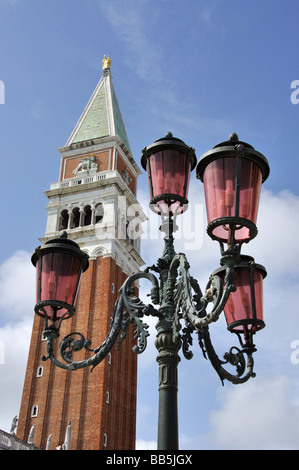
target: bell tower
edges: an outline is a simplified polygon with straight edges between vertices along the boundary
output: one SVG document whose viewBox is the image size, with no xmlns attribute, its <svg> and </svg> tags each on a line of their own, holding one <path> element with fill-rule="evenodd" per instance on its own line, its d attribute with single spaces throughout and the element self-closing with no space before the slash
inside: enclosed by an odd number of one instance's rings
<svg viewBox="0 0 299 470">
<path fill-rule="evenodd" d="M 60 235 L 61 231 L 67 230 L 68 238 L 75 240 L 89 256 L 89 269 L 83 274 L 76 304 L 75 316 L 61 325 L 61 337 L 78 330 L 92 341 L 92 348 L 102 343 L 109 330 L 111 317 L 119 289 L 128 275 L 139 270 L 144 263 L 140 256 L 139 224 L 145 217 L 136 199 L 137 177 L 141 172 L 133 158 L 112 81 L 110 58 L 104 56 L 102 76 L 65 146 L 59 149 L 61 160 L 58 182 L 52 184 L 45 194 L 49 200 L 47 226 L 43 242 Z M 34 445 L 42 449 L 55 449 L 65 442 L 66 429 L 68 429 L 68 443 L 71 450 L 135 449 L 137 362 L 137 357 L 132 351 L 134 340 L 133 326 L 128 332 L 127 337 L 119 350 L 113 350 L 92 372 L 88 369 L 69 371 L 57 368 L 49 361 L 43 362 L 41 357 L 46 354 L 46 342 L 43 337 L 43 319 L 35 315 L 18 424 L 17 436 L 25 441 L 34 432 Z M 77 359 L 88 357 L 88 352 L 84 352 L 85 356 Z"/>
</svg>

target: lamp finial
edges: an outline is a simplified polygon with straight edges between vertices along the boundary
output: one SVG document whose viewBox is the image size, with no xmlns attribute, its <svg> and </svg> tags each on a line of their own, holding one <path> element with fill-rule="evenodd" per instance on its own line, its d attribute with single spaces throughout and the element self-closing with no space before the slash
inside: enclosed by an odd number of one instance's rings
<svg viewBox="0 0 299 470">
<path fill-rule="evenodd" d="M 234 132 L 231 134 L 230 133 L 229 140 L 230 141 L 239 141 L 238 135 Z"/>
</svg>

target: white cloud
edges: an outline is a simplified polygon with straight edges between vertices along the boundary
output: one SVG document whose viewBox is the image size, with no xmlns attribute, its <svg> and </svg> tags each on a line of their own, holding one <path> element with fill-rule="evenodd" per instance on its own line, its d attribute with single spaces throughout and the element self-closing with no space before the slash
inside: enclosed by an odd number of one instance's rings
<svg viewBox="0 0 299 470">
<path fill-rule="evenodd" d="M 19 413 L 24 378 L 28 354 L 34 313 L 33 309 L 35 301 L 35 270 L 31 264 L 29 253 L 20 250 L 16 252 L 9 258 L 0 265 L 0 341 L 3 349 L 4 355 L 0 364 L 0 415 L 1 417 L 0 428 L 9 431 L 13 417 Z"/>
<path fill-rule="evenodd" d="M 299 408 L 292 405 L 292 384 L 289 378 L 283 375 L 267 379 L 250 380 L 245 386 L 233 388 L 229 387 L 218 397 L 222 408 L 212 412 L 210 417 L 212 428 L 211 438 L 222 448 L 235 450 L 239 449 L 280 450 L 298 449 L 299 431 Z"/>
<path fill-rule="evenodd" d="M 21 402 L 22 392 L 29 349 L 29 344 L 31 335 L 33 318 L 26 317 L 23 321 L 5 326 L 0 329 L 0 340 L 4 347 L 4 363 L 0 364 L 0 428 L 8 432 L 14 415 L 18 415 Z"/>
<path fill-rule="evenodd" d="M 35 270 L 31 263 L 29 253 L 20 250 L 14 253 L 13 256 L 4 261 L 0 266 L 0 325 L 20 320 L 25 316 L 33 314 L 33 309 L 35 302 Z"/>
<path fill-rule="evenodd" d="M 299 267 L 298 261 L 299 257 L 298 232 L 299 234 L 299 196 L 289 191 L 282 191 L 277 193 L 267 190 L 262 190 L 257 224 L 259 232 L 258 236 L 250 244 L 250 249 L 257 262 L 269 267 L 269 276 L 277 278 L 287 275 L 298 279 Z"/>
<path fill-rule="evenodd" d="M 155 441 L 146 441 L 141 439 L 137 439 L 136 442 L 136 450 L 157 450 L 157 442 Z"/>
</svg>

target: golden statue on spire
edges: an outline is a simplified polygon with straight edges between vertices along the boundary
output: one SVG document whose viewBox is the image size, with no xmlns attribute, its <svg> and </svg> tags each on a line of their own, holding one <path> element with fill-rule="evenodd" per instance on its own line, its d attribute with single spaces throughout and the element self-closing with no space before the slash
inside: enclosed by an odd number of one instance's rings
<svg viewBox="0 0 299 470">
<path fill-rule="evenodd" d="M 102 62 L 102 66 L 103 70 L 108 69 L 110 69 L 111 64 L 111 60 L 109 56 L 106 58 L 105 54 Z"/>
</svg>

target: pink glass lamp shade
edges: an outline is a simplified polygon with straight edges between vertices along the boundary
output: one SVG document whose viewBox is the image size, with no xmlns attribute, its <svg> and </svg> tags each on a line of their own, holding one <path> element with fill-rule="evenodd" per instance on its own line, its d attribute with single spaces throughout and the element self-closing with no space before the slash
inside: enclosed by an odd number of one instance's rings
<svg viewBox="0 0 299 470">
<path fill-rule="evenodd" d="M 233 242 L 240 243 L 247 242 L 257 235 L 256 223 L 261 186 L 269 174 L 269 165 L 266 158 L 247 143 L 238 141 L 238 137 L 235 133 L 230 136 L 229 141 L 219 144 L 200 158 L 197 167 L 197 177 L 203 181 L 205 194 L 208 223 L 208 234 L 214 239 L 229 244 Z"/>
<path fill-rule="evenodd" d="M 35 308 L 35 312 L 42 317 L 46 317 L 53 321 L 61 319 L 66 319 L 72 316 L 75 311 L 75 303 L 81 277 L 82 273 L 88 268 L 88 256 L 82 251 L 76 243 L 66 238 L 66 232 L 64 232 L 60 238 L 51 240 L 45 243 L 44 247 L 38 247 L 32 257 L 32 263 L 37 269 L 37 302 Z"/>
<path fill-rule="evenodd" d="M 141 163 L 143 167 L 147 172 L 150 195 L 150 206 L 152 210 L 158 214 L 162 214 L 166 216 L 175 214 L 176 215 L 182 213 L 187 206 L 188 202 L 187 198 L 189 185 L 190 173 L 195 167 L 196 163 L 196 157 L 194 149 L 188 146 L 181 140 L 173 137 L 171 133 L 167 133 L 164 138 L 159 139 L 149 146 L 143 149 Z"/>
<path fill-rule="evenodd" d="M 228 330 L 239 334 L 243 334 L 246 341 L 250 340 L 253 334 L 262 329 L 265 325 L 263 318 L 263 280 L 267 274 L 264 267 L 255 263 L 252 257 L 242 255 L 240 263 L 234 268 L 234 283 L 236 287 L 235 291 L 230 293 L 229 297 L 224 309 Z M 221 268 L 214 272 L 222 279 L 224 285 L 225 279 L 225 268 Z"/>
</svg>

